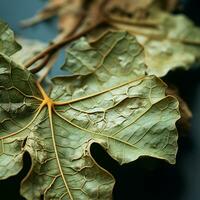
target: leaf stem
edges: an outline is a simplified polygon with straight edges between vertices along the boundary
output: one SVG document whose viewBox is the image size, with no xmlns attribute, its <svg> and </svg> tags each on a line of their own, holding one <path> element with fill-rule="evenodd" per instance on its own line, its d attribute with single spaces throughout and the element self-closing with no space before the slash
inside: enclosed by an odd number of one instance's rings
<svg viewBox="0 0 200 200">
<path fill-rule="evenodd" d="M 47 63 L 45 68 L 45 72 L 39 77 L 38 82 L 41 83 L 48 74 L 52 67 L 56 61 L 58 56 L 58 52 L 57 52 L 52 55 L 51 56 L 49 60 L 48 59 L 48 63 Z"/>
<path fill-rule="evenodd" d="M 45 57 L 44 58 L 39 64 L 29 71 L 32 73 L 36 73 L 40 71 L 47 63 L 48 65 L 48 62 L 52 54 L 50 54 Z"/>
<path fill-rule="evenodd" d="M 99 21 L 83 31 L 74 35 L 72 35 L 56 43 L 55 43 L 48 47 L 43 51 L 38 54 L 30 60 L 25 64 L 25 67 L 28 68 L 37 61 L 44 57 L 50 53 L 56 51 L 56 50 L 61 48 L 63 47 L 70 42 L 75 40 L 88 33 L 95 28 L 101 24 L 104 23 L 105 20 L 101 20 Z"/>
</svg>

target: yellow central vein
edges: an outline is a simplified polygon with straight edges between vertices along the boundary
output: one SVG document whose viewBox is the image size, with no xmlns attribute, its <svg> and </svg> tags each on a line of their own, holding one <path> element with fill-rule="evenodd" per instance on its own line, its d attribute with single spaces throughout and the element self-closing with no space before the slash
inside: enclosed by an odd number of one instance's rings
<svg viewBox="0 0 200 200">
<path fill-rule="evenodd" d="M 48 96 L 44 90 L 38 82 L 37 85 L 44 99 L 43 102 L 46 106 L 47 105 L 49 117 L 50 126 L 52 138 L 53 146 L 55 153 L 57 164 L 63 181 L 68 194 L 71 200 L 73 200 L 74 199 L 71 193 L 66 180 L 64 175 L 62 167 L 60 161 L 57 149 L 56 143 L 54 130 L 53 121 L 52 109 L 54 108 L 54 103 Z"/>
<path fill-rule="evenodd" d="M 72 195 L 70 191 L 64 175 L 63 172 L 59 158 L 57 149 L 56 145 L 55 136 L 53 124 L 52 108 L 52 104 L 50 103 L 46 104 L 48 105 L 49 118 L 51 131 L 52 135 L 52 140 L 55 153 L 58 167 L 63 180 L 65 186 L 67 190 L 67 192 L 71 200 L 73 200 L 73 199 Z"/>
</svg>

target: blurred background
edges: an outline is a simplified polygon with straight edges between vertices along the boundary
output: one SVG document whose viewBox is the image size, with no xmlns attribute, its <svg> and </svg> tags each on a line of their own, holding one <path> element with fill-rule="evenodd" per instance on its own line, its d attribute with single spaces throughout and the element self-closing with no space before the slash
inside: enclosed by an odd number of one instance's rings
<svg viewBox="0 0 200 200">
<path fill-rule="evenodd" d="M 169 74 L 166 79 L 170 80 L 178 85 L 180 89 L 180 93 L 183 99 L 187 101 L 191 110 L 192 110 L 193 116 L 191 123 L 191 128 L 188 136 L 179 140 L 179 150 L 177 158 L 177 165 L 171 166 L 163 161 L 158 161 L 153 159 L 145 158 L 140 159 L 133 163 L 127 164 L 129 165 L 120 166 L 113 160 L 107 156 L 99 146 L 92 145 L 97 153 L 93 156 L 98 160 L 100 154 L 104 159 L 99 160 L 100 164 L 113 173 L 117 180 L 114 190 L 114 200 L 133 200 L 131 199 L 141 200 L 145 199 L 152 200 L 200 200 L 200 80 L 199 75 L 200 69 L 196 68 L 186 72 L 180 70 Z M 22 20 L 32 16 L 43 7 L 45 1 L 39 0 L 22 0 L 18 1 L 8 0 L 0 0 L 0 18 L 7 22 L 17 35 L 27 38 L 38 39 L 42 41 L 47 42 L 54 38 L 57 34 L 56 24 L 55 20 L 52 20 L 47 23 L 41 23 L 36 26 L 25 29 L 20 28 L 19 23 Z M 0 181 L 0 199 L 13 200 L 23 199 L 19 193 L 20 181 L 26 174 L 30 166 L 30 159 L 28 153 L 25 157 L 24 169 L 17 175 L 6 180 Z M 182 12 L 194 21 L 194 23 L 200 26 L 200 0 L 181 0 L 182 4 Z M 55 75 L 59 71 L 55 69 L 51 72 L 51 76 Z M 60 58 L 58 65 L 62 63 Z M 142 167 L 146 165 L 147 167 Z"/>
</svg>

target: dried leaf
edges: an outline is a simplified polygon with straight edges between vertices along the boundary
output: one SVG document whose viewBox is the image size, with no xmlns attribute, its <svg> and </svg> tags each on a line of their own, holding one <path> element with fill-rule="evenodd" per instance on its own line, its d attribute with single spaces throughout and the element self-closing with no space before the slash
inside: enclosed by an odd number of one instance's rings
<svg viewBox="0 0 200 200">
<path fill-rule="evenodd" d="M 171 163 L 175 163 L 175 158 L 177 150 L 177 134 L 175 123 L 179 118 L 178 103 L 174 97 L 165 95 L 166 85 L 159 79 L 153 76 L 145 76 L 145 67 L 142 47 L 137 42 L 135 37 L 123 32 L 109 32 L 90 44 L 84 37 L 72 44 L 68 51 L 68 56 L 64 67 L 70 70 L 73 74 L 69 77 L 60 77 L 53 79 L 53 89 L 48 97 L 41 86 L 36 82 L 32 74 L 16 64 L 4 55 L 0 56 L 0 163 L 0 178 L 3 179 L 16 174 L 21 170 L 23 164 L 22 157 L 25 151 L 29 152 L 32 160 L 32 168 L 22 183 L 21 190 L 22 195 L 29 199 L 39 200 L 42 194 L 46 199 L 100 199 L 104 200 L 111 199 L 114 181 L 113 177 L 96 163 L 91 156 L 90 147 L 92 143 L 97 143 L 103 146 L 108 153 L 121 164 L 133 161 L 142 156 L 150 156 L 166 160 Z"/>
<path fill-rule="evenodd" d="M 199 61 L 200 57 L 200 28 L 196 27 L 188 18 L 183 15 L 173 15 L 160 11 L 156 9 L 152 9 L 152 14 L 146 20 L 142 19 L 137 21 L 137 23 L 134 21 L 128 25 L 124 22 L 120 23 L 116 22 L 111 24 L 121 30 L 126 30 L 130 32 L 135 35 L 140 43 L 144 46 L 146 59 L 146 63 L 148 66 L 148 74 L 153 74 L 160 77 L 164 76 L 169 72 L 167 71 L 173 70 L 179 67 L 190 69 L 191 65 Z M 129 19 L 129 24 L 132 21 Z"/>
</svg>

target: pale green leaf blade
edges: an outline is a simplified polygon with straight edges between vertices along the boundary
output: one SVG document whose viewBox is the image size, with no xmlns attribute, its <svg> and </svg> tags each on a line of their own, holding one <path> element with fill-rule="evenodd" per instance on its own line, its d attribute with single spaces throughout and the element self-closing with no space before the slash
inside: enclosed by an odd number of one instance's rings
<svg viewBox="0 0 200 200">
<path fill-rule="evenodd" d="M 134 36 L 132 36 L 125 32 L 107 32 L 96 40 L 90 43 L 84 38 L 82 38 L 76 42 L 72 44 L 68 51 L 66 61 L 63 68 L 71 72 L 74 76 L 63 79 L 69 84 L 69 87 L 63 87 L 62 77 L 53 79 L 54 83 L 56 81 L 57 83 L 54 90 L 51 94 L 52 98 L 59 96 L 59 101 L 68 100 L 74 98 L 78 98 L 83 95 L 89 95 L 92 93 L 98 93 L 110 88 L 117 86 L 118 87 L 122 84 L 141 77 L 145 76 L 146 66 L 144 62 L 144 57 L 143 48 L 139 45 Z M 76 90 L 77 86 L 80 89 Z M 61 82 L 61 86 L 60 86 L 59 82 Z"/>
<path fill-rule="evenodd" d="M 70 102 L 70 106 L 65 108 L 66 112 L 61 112 L 71 121 L 77 122 L 77 127 L 84 126 L 85 130 L 91 127 L 91 131 L 100 133 L 105 131 L 110 134 L 118 130 L 125 129 L 127 135 L 127 130 L 123 127 L 123 123 L 127 125 L 129 120 L 136 121 L 144 116 L 142 115 L 152 111 L 155 104 L 161 106 L 163 100 L 166 104 L 165 93 L 165 85 L 154 77 L 149 77 L 145 76 L 145 68 L 142 47 L 136 43 L 136 38 L 125 32 L 107 32 L 95 41 L 88 43 L 86 39 L 81 39 L 72 45 L 68 51 L 66 63 L 63 68 L 70 70 L 73 74 L 70 78 L 62 77 L 53 79 L 55 85 L 51 95 L 51 97 L 57 100 Z M 120 106 L 125 104 L 127 108 L 130 100 L 133 105 L 133 111 L 124 109 L 124 114 L 121 114 L 122 110 L 119 109 Z M 97 59 L 95 64 L 92 59 L 90 63 L 89 60 L 93 57 Z M 174 101 L 173 108 L 173 109 L 177 109 L 177 105 Z M 178 115 L 177 110 L 175 111 L 174 116 Z M 132 114 L 135 119 L 130 119 Z M 176 135 L 176 131 L 174 128 L 174 136 Z M 132 100 L 135 100 L 135 105 L 133 104 Z M 171 96 L 168 101 L 171 102 Z M 109 113 L 115 113 L 113 116 Z M 88 65 L 92 66 L 88 69 Z M 114 111 L 116 107 L 118 111 Z M 126 159 L 121 163 L 126 162 Z M 129 57 L 133 59 L 128 59 Z"/>
<path fill-rule="evenodd" d="M 81 75 L 87 75 L 91 73 L 100 73 L 102 68 L 104 69 L 109 68 L 113 71 L 107 73 L 116 75 L 122 71 L 124 76 L 135 76 L 144 75 L 146 69 L 143 60 L 143 49 L 138 43 L 135 38 L 128 34 L 124 32 L 107 32 L 95 40 L 88 42 L 86 38 L 82 38 L 72 44 L 70 48 L 67 51 L 67 56 L 66 61 L 63 68 L 69 70 L 72 74 Z M 116 68 L 109 67 L 109 65 L 113 65 L 116 64 Z M 134 64 L 135 68 L 131 68 Z"/>
<path fill-rule="evenodd" d="M 13 32 L 6 23 L 1 20 L 0 21 L 0 53 L 3 53 L 9 56 L 10 56 L 19 50 L 20 50 L 21 46 L 15 41 L 14 34 Z"/>
<path fill-rule="evenodd" d="M 61 106 L 57 112 L 77 129 L 74 134 L 82 130 L 91 135 L 93 140 L 105 146 L 109 154 L 113 156 L 121 164 L 133 161 L 142 156 L 150 156 L 167 160 L 171 163 L 175 163 L 175 160 L 177 148 L 177 134 L 175 126 L 175 121 L 179 118 L 178 105 L 177 101 L 172 97 L 165 97 L 165 85 L 159 79 L 150 76 L 137 80 L 137 79 L 118 88 L 109 89 L 104 93 L 93 97 L 89 97 L 84 100 L 78 101 L 76 100 L 73 104 L 73 98 L 69 106 Z M 67 89 L 70 85 L 62 79 L 62 87 L 64 84 Z M 94 84 L 94 82 L 87 83 L 87 85 Z M 83 89 L 77 87 L 76 90 Z M 165 129 L 167 125 L 169 129 Z"/>
</svg>

